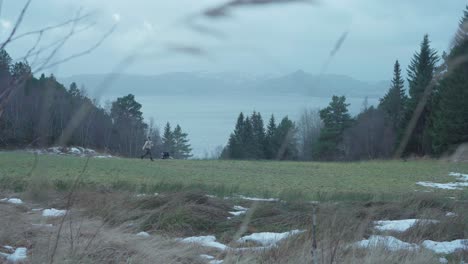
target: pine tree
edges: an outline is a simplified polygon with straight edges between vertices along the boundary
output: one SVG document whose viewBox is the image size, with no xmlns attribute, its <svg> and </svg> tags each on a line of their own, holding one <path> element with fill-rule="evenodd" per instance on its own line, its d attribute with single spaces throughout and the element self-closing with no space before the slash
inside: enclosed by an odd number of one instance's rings
<svg viewBox="0 0 468 264">
<path fill-rule="evenodd" d="M 164 130 L 162 142 L 163 142 L 163 149 L 165 152 L 169 152 L 172 156 L 174 154 L 175 148 L 175 141 L 173 133 L 171 129 L 171 126 L 169 122 L 167 122 L 165 127 Z"/>
<path fill-rule="evenodd" d="M 388 91 L 380 101 L 379 108 L 384 111 L 387 115 L 393 126 L 396 131 L 400 131 L 405 112 L 405 105 L 407 101 L 407 98 L 404 87 L 404 81 L 401 75 L 401 69 L 398 60 L 394 63 L 394 73 L 390 89 Z"/>
<path fill-rule="evenodd" d="M 268 159 L 275 159 L 277 155 L 278 145 L 277 147 L 277 142 L 275 142 L 276 138 L 276 129 L 277 129 L 275 120 L 274 115 L 271 115 L 267 128 L 265 139 L 265 158 Z"/>
<path fill-rule="evenodd" d="M 341 147 L 343 139 L 343 133 L 351 124 L 352 120 L 348 112 L 348 108 L 349 104 L 346 104 L 346 98 L 343 96 L 339 97 L 334 95 L 328 107 L 320 111 L 320 116 L 324 125 L 321 130 L 319 139 L 316 150 L 316 158 L 327 160 L 343 158 L 344 152 Z"/>
<path fill-rule="evenodd" d="M 435 50 L 430 47 L 430 43 L 428 35 L 425 35 L 420 47 L 420 51 L 415 54 L 408 69 L 408 73 L 409 93 L 410 97 L 406 106 L 405 120 L 403 128 L 407 126 L 414 112 L 426 89 L 432 81 L 436 65 L 439 59 Z M 431 150 L 431 141 L 432 139 L 430 133 L 432 125 L 430 121 L 431 103 L 428 103 L 433 99 L 429 98 L 428 102 L 425 106 L 416 124 L 415 128 L 412 132 L 410 139 L 406 148 L 406 153 L 413 153 L 419 155 L 429 154 Z"/>
<path fill-rule="evenodd" d="M 174 142 L 174 150 L 173 157 L 177 159 L 186 159 L 191 157 L 191 151 L 192 151 L 188 138 L 187 140 L 188 134 L 184 133 L 179 125 L 177 125 L 174 130 L 172 134 L 172 135 Z"/>
</svg>

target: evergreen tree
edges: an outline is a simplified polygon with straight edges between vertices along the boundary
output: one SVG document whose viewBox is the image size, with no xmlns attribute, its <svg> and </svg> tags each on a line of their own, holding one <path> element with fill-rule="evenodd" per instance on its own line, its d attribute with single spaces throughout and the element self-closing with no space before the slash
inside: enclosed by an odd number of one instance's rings
<svg viewBox="0 0 468 264">
<path fill-rule="evenodd" d="M 128 95 L 123 97 L 117 98 L 117 100 L 112 104 L 111 115 L 115 120 L 120 119 L 133 119 L 139 121 L 143 121 L 143 114 L 141 110 L 142 105 L 137 102 L 133 94 Z M 80 93 L 81 95 L 81 90 Z"/>
<path fill-rule="evenodd" d="M 317 144 L 316 152 L 317 152 L 315 156 L 319 159 L 330 160 L 343 158 L 344 152 L 342 148 L 343 134 L 344 130 L 350 126 L 352 120 L 348 112 L 348 108 L 349 104 L 346 104 L 346 98 L 343 96 L 339 97 L 334 95 L 328 107 L 320 111 L 320 116 L 324 125 L 321 130 L 319 140 Z"/>
<path fill-rule="evenodd" d="M 252 122 L 250 117 L 246 117 L 244 123 L 243 131 L 242 136 L 242 141 L 241 141 L 244 154 L 244 159 L 255 159 L 255 142 L 253 133 L 253 129 Z"/>
<path fill-rule="evenodd" d="M 191 157 L 191 151 L 192 151 L 188 138 L 187 140 L 188 134 L 184 133 L 179 125 L 177 125 L 174 130 L 172 134 L 174 141 L 174 150 L 173 157 L 177 159 L 186 159 Z"/>
<path fill-rule="evenodd" d="M 452 46 L 454 47 L 463 45 L 466 40 L 468 37 L 468 4 L 465 8 L 463 17 L 460 19 L 459 26 L 454 39 Z"/>
<path fill-rule="evenodd" d="M 459 143 L 468 142 L 468 63 L 465 61 L 460 64 L 455 64 L 450 62 L 458 61 L 459 57 L 468 56 L 468 6 L 467 6 L 457 32 L 456 40 L 449 54 L 445 59 L 447 61 L 446 65 L 448 74 L 440 81 L 436 89 L 434 110 L 432 114 L 433 127 L 432 132 L 433 139 L 432 143 L 433 151 L 437 154 L 441 154 L 448 150 L 453 150 Z"/>
<path fill-rule="evenodd" d="M 404 127 L 408 126 L 410 120 L 414 112 L 426 89 L 432 81 L 436 65 L 439 59 L 435 50 L 430 47 L 430 43 L 428 35 L 425 35 L 420 47 L 420 51 L 416 53 L 411 61 L 408 71 L 409 94 L 410 96 L 406 108 Z M 418 155 L 422 155 L 430 153 L 431 147 L 431 138 L 430 134 L 431 128 L 430 116 L 431 108 L 431 103 L 429 103 L 432 99 L 430 98 L 424 108 L 416 124 L 415 128 L 412 132 L 410 139 L 406 148 L 406 153 L 413 153 Z"/>
<path fill-rule="evenodd" d="M 276 141 L 276 129 L 277 129 L 275 120 L 274 115 L 271 115 L 267 128 L 265 139 L 265 158 L 268 159 L 275 159 L 277 154 L 278 149 L 278 145 Z"/>
<path fill-rule="evenodd" d="M 113 121 L 113 141 L 119 142 L 119 153 L 124 153 L 128 156 L 139 156 L 144 139 L 146 134 L 147 124 L 143 122 L 143 114 L 141 111 L 141 105 L 135 99 L 134 95 L 130 94 L 119 98 L 114 102 L 113 101 L 110 115 Z M 83 104 L 92 105 L 92 101 L 85 97 Z"/>
<path fill-rule="evenodd" d="M 162 141 L 163 143 L 163 150 L 170 153 L 172 155 L 174 154 L 175 148 L 175 141 L 173 133 L 171 129 L 171 126 L 169 122 L 167 122 L 164 129 Z"/>
<path fill-rule="evenodd" d="M 255 159 L 264 159 L 265 157 L 265 130 L 263 120 L 261 114 L 254 111 L 251 117 L 252 126 L 253 142 L 253 147 L 252 145 L 253 153 Z"/>
<path fill-rule="evenodd" d="M 74 82 L 73 81 L 70 85 L 68 92 L 72 97 L 81 98 L 82 98 L 80 90 L 78 88 L 76 83 Z"/>
<path fill-rule="evenodd" d="M 384 96 L 384 97 L 380 99 L 380 103 L 379 108 L 385 112 L 391 122 L 395 130 L 400 132 L 405 112 L 405 106 L 407 99 L 405 92 L 404 85 L 404 81 L 401 75 L 401 69 L 398 60 L 394 63 L 394 73 L 390 89 L 388 91 Z"/>
<path fill-rule="evenodd" d="M 279 146 L 276 158 L 282 160 L 294 160 L 298 158 L 298 150 L 296 136 L 295 138 L 296 132 L 296 128 L 294 123 L 295 122 L 291 121 L 287 116 L 282 119 L 277 128 L 274 136 L 276 145 Z"/>
<path fill-rule="evenodd" d="M 244 157 L 243 138 L 244 129 L 245 125 L 244 116 L 242 112 L 241 112 L 238 117 L 234 132 L 231 134 L 227 145 L 226 150 L 223 155 L 224 158 L 235 159 L 243 159 Z"/>
</svg>

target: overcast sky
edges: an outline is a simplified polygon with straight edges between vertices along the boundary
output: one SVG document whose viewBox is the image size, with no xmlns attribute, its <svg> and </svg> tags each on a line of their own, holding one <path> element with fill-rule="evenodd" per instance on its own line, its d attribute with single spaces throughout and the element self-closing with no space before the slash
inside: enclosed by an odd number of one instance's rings
<svg viewBox="0 0 468 264">
<path fill-rule="evenodd" d="M 343 74 L 363 80 L 377 80 L 390 79 L 394 61 L 398 58 L 405 68 L 425 33 L 429 34 L 433 47 L 440 51 L 447 50 L 467 0 L 398 0 L 388 1 L 366 0 L 322 0 L 315 4 L 293 4 L 251 8 L 239 8 L 230 13 L 229 17 L 221 19 L 198 18 L 193 21 L 216 32 L 216 34 L 204 34 L 189 28 L 186 22 L 189 18 L 197 17 L 204 9 L 219 4 L 219 0 L 33 0 L 20 31 L 24 32 L 60 22 L 73 17 L 81 7 L 83 12 L 94 12 L 93 17 L 81 23 L 83 27 L 91 23 L 96 23 L 91 29 L 74 36 L 57 56 L 63 57 L 91 46 L 116 23 L 117 29 L 105 42 L 90 55 L 72 61 L 51 70 L 58 76 L 66 76 L 88 73 L 108 73 L 128 55 L 139 54 L 136 60 L 120 69 L 129 73 L 156 74 L 175 71 L 240 72 L 259 74 L 288 73 L 299 69 L 317 74 L 322 71 L 336 42 L 345 31 L 349 32 L 341 48 L 326 69 L 326 73 Z M 0 37 L 4 39 L 14 23 L 25 0 L 4 0 L 0 17 Z M 6 48 L 14 58 L 20 57 L 32 44 L 34 39 L 26 39 Z M 166 51 L 168 47 L 196 47 L 204 51 L 203 57 Z M 44 38 L 43 43 L 68 33 L 68 28 L 51 32 Z"/>
</svg>

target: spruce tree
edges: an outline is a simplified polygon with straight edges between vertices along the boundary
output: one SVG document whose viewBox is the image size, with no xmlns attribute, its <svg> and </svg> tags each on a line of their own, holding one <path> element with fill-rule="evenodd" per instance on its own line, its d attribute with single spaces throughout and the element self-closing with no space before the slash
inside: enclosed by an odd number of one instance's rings
<svg viewBox="0 0 468 264">
<path fill-rule="evenodd" d="M 252 126 L 253 142 L 253 150 L 255 158 L 256 159 L 264 159 L 265 157 L 265 130 L 263 120 L 261 114 L 254 111 L 251 117 Z"/>
<path fill-rule="evenodd" d="M 432 133 L 433 139 L 432 143 L 433 151 L 437 154 L 441 154 L 448 150 L 452 150 L 459 144 L 468 141 L 468 62 L 465 61 L 460 64 L 455 64 L 450 62 L 458 61 L 458 58 L 468 56 L 468 32 L 467 28 L 468 18 L 468 6 L 467 6 L 458 29 L 455 43 L 446 59 L 447 72 L 449 73 L 440 81 L 436 91 L 436 102 L 432 116 L 433 126 Z M 462 33 L 466 34 L 463 37 Z"/>
<path fill-rule="evenodd" d="M 274 115 L 271 115 L 267 128 L 265 139 L 265 158 L 268 159 L 275 159 L 276 157 L 278 148 L 276 140 L 276 129 L 277 129 L 275 120 Z"/>
<path fill-rule="evenodd" d="M 319 159 L 328 160 L 344 158 L 344 150 L 342 149 L 343 133 L 350 126 L 352 122 L 348 109 L 349 104 L 346 104 L 346 100 L 345 96 L 337 97 L 339 96 L 333 96 L 329 106 L 319 112 L 324 125 L 321 130 L 319 140 L 317 144 L 316 152 L 315 156 Z"/>
<path fill-rule="evenodd" d="M 167 122 L 165 127 L 164 130 L 162 141 L 163 141 L 163 151 L 169 152 L 172 156 L 175 150 L 175 142 L 173 133 L 171 129 L 171 126 L 169 122 Z"/>
<path fill-rule="evenodd" d="M 253 130 L 252 121 L 250 117 L 246 117 L 244 123 L 244 129 L 242 135 L 242 143 L 244 154 L 244 158 L 247 159 L 255 159 L 255 143 L 253 134 Z"/>
<path fill-rule="evenodd" d="M 225 149 L 223 156 L 223 158 L 236 159 L 243 159 L 244 157 L 244 152 L 243 137 L 245 124 L 244 117 L 243 113 L 241 112 L 238 117 L 237 120 L 234 131 L 230 136 L 228 143 L 228 144 Z"/>
<path fill-rule="evenodd" d="M 177 159 L 186 159 L 191 157 L 191 151 L 192 151 L 188 138 L 188 134 L 183 132 L 180 126 L 178 125 L 177 125 L 174 130 L 172 134 L 172 135 L 174 142 L 174 150 L 173 157 Z"/>
<path fill-rule="evenodd" d="M 404 87 L 404 81 L 401 75 L 401 69 L 398 60 L 394 63 L 394 72 L 393 77 L 390 88 L 386 94 L 380 100 L 379 108 L 385 112 L 391 122 L 393 127 L 396 131 L 400 131 L 405 112 L 405 106 L 407 99 Z"/>
<path fill-rule="evenodd" d="M 468 4 L 465 8 L 463 17 L 460 19 L 459 26 L 454 39 L 452 48 L 463 45 L 466 40 L 468 37 Z"/>
<path fill-rule="evenodd" d="M 428 35 L 425 35 L 420 47 L 420 51 L 417 52 L 412 59 L 408 69 L 409 97 L 406 107 L 404 127 L 408 126 L 410 120 L 414 112 L 426 89 L 430 84 L 433 78 L 436 65 L 439 59 L 435 50 L 430 47 L 430 43 Z M 411 153 L 419 155 L 429 154 L 431 150 L 431 129 L 430 114 L 432 106 L 430 102 L 433 99 L 429 98 L 428 103 L 426 103 L 411 135 L 405 150 L 406 153 Z"/>
</svg>

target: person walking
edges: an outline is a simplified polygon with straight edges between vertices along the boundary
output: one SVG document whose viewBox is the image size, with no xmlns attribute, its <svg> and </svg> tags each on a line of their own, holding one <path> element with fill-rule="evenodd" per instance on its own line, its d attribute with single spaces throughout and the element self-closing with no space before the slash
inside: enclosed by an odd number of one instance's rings
<svg viewBox="0 0 468 264">
<path fill-rule="evenodd" d="M 150 137 L 148 137 L 145 143 L 142 148 L 143 151 L 145 151 L 144 155 L 141 156 L 141 160 L 142 159 L 149 155 L 151 161 L 153 161 L 152 152 L 151 154 L 151 149 L 153 146 L 153 142 L 152 142 Z"/>
</svg>

